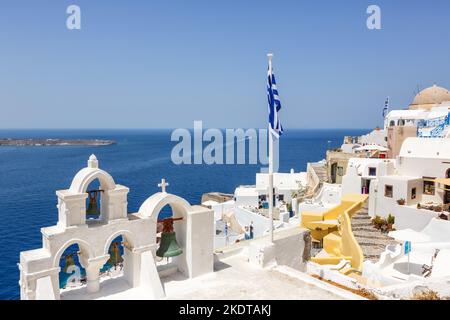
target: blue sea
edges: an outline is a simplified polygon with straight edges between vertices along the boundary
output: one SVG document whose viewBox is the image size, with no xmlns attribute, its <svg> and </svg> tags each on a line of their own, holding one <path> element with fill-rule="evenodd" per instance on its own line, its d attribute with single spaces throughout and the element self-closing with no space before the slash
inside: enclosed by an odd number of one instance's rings
<svg viewBox="0 0 450 320">
<path fill-rule="evenodd" d="M 114 139 L 118 144 L 107 146 L 54 146 L 0 147 L 0 299 L 19 299 L 19 274 L 17 265 L 20 251 L 34 249 L 42 247 L 40 228 L 57 224 L 57 198 L 54 191 L 68 188 L 74 175 L 82 168 L 86 166 L 87 159 L 92 153 L 97 156 L 101 168 L 109 172 L 117 182 L 130 188 L 128 199 L 128 211 L 132 213 L 137 211 L 141 203 L 152 194 L 160 190 L 157 185 L 163 177 L 170 183 L 167 191 L 183 197 L 193 204 L 199 204 L 203 193 L 215 191 L 233 193 L 236 186 L 255 183 L 255 175 L 260 169 L 260 165 L 176 165 L 171 162 L 171 151 L 176 143 L 170 140 L 172 130 L 0 130 L 0 138 L 53 138 L 76 139 Z M 314 162 L 324 158 L 326 149 L 339 147 L 345 135 L 361 135 L 369 130 L 345 130 L 287 130 L 280 140 L 280 172 L 288 172 L 292 167 L 296 172 L 305 171 L 307 162 Z"/>
</svg>

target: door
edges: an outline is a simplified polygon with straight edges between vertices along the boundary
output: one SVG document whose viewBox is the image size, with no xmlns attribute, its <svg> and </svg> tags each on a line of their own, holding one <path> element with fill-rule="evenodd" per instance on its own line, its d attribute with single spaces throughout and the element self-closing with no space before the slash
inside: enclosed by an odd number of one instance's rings
<svg viewBox="0 0 450 320">
<path fill-rule="evenodd" d="M 331 183 L 336 183 L 337 166 L 337 163 L 333 163 L 331 166 Z"/>
</svg>

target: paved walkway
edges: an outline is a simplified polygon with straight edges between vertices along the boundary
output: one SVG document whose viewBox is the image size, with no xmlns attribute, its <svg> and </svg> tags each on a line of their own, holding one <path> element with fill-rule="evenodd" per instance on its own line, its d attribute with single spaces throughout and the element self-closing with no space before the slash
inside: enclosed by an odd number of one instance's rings
<svg viewBox="0 0 450 320">
<path fill-rule="evenodd" d="M 396 244 L 397 242 L 386 234 L 375 228 L 372 223 L 370 217 L 366 208 L 362 208 L 357 214 L 352 217 L 352 229 L 356 239 L 363 250 L 364 258 L 373 262 L 377 262 L 379 260 L 381 252 L 385 251 L 386 246 L 390 244 Z"/>
<path fill-rule="evenodd" d="M 190 280 L 184 280 L 182 275 L 178 273 L 164 279 L 164 286 L 169 299 L 216 299 L 220 300 L 233 299 L 244 300 L 248 299 L 263 300 L 269 299 L 304 300 L 311 299 L 318 300 L 329 300 L 342 299 L 342 297 L 327 290 L 305 282 L 299 279 L 276 270 L 264 269 L 254 266 L 247 261 L 245 256 L 241 255 L 236 255 L 225 259 L 215 265 L 216 269 L 214 273 Z"/>
</svg>

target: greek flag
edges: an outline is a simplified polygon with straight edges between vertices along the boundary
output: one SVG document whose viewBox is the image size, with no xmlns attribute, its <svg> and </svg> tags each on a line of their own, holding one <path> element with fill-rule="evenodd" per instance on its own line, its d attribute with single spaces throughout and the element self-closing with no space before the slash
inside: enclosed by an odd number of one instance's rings
<svg viewBox="0 0 450 320">
<path fill-rule="evenodd" d="M 383 110 L 383 118 L 385 118 L 388 113 L 389 107 L 389 97 L 387 97 Z"/>
<path fill-rule="evenodd" d="M 267 91 L 268 99 L 269 121 L 270 126 L 270 130 L 277 139 L 281 136 L 283 132 L 283 128 L 281 124 L 278 112 L 280 111 L 281 107 L 281 102 L 280 102 L 276 85 L 275 77 L 273 73 L 271 74 L 269 69 L 268 74 Z"/>
</svg>

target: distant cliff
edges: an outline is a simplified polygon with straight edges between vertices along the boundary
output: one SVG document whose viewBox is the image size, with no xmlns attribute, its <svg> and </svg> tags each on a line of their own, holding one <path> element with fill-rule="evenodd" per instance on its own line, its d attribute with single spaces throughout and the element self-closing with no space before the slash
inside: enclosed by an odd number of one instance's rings
<svg viewBox="0 0 450 320">
<path fill-rule="evenodd" d="M 14 139 L 8 138 L 6 139 L 0 139 L 0 146 L 77 146 L 75 145 L 84 146 L 98 146 L 111 145 L 117 142 L 110 140 L 88 139 L 77 139 L 73 140 L 63 139 Z"/>
</svg>

